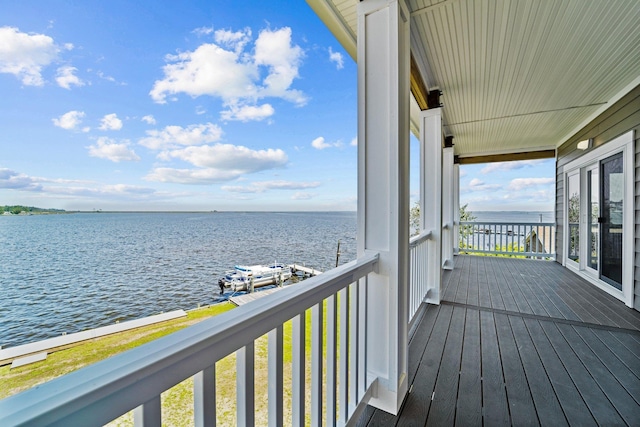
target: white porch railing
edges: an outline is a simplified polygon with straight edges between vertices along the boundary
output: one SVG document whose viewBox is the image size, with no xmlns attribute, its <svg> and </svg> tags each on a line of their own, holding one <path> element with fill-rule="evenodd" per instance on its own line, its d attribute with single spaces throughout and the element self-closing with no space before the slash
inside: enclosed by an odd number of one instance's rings
<svg viewBox="0 0 640 427">
<path fill-rule="evenodd" d="M 459 253 L 474 254 L 490 254 L 540 259 L 555 259 L 556 255 L 555 239 L 555 223 L 512 223 L 490 222 L 460 222 L 460 232 Z"/>
<path fill-rule="evenodd" d="M 306 338 L 306 310 L 311 309 L 311 379 L 310 388 L 311 402 L 310 421 L 312 425 L 344 425 L 356 419 L 370 395 L 374 381 L 366 379 L 366 278 L 377 267 L 378 253 L 371 253 L 357 260 L 305 281 L 303 285 L 289 288 L 111 358 L 0 401 L 0 426 L 30 425 L 88 426 L 104 424 L 134 409 L 134 425 L 147 427 L 161 425 L 161 393 L 188 378 L 194 377 L 194 420 L 196 426 L 215 426 L 216 420 L 215 363 L 229 354 L 236 352 L 236 379 L 237 424 L 247 426 L 255 425 L 254 341 L 268 333 L 268 424 L 275 426 L 290 424 L 297 426 L 306 425 L 309 419 L 305 411 L 305 375 L 309 363 L 305 360 Z M 283 324 L 292 318 L 292 420 L 283 420 L 283 381 Z"/>
<path fill-rule="evenodd" d="M 429 287 L 427 271 L 428 265 L 428 244 L 432 234 L 430 231 L 423 231 L 422 233 L 410 239 L 410 272 L 409 276 L 410 280 L 409 297 L 409 323 L 411 324 L 417 311 L 427 295 Z"/>
</svg>

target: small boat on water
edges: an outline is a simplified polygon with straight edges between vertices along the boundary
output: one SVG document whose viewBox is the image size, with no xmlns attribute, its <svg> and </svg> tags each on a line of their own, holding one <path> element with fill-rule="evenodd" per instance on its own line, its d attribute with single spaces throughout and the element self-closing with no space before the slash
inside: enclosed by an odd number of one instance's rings
<svg viewBox="0 0 640 427">
<path fill-rule="evenodd" d="M 223 278 L 219 279 L 219 285 L 222 293 L 225 288 L 230 288 L 233 292 L 250 290 L 252 284 L 254 289 L 260 287 L 269 285 L 282 283 L 291 277 L 292 273 L 290 267 L 283 264 L 276 263 L 269 265 L 254 265 L 248 266 L 240 265 L 236 265 L 233 270 L 227 271 Z"/>
</svg>

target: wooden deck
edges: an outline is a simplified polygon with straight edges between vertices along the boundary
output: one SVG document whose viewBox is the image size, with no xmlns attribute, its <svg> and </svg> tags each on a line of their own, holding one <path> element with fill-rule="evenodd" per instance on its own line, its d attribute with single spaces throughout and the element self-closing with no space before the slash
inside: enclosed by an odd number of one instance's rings
<svg viewBox="0 0 640 427">
<path fill-rule="evenodd" d="M 409 353 L 410 391 L 398 417 L 368 407 L 357 423 L 362 426 L 419 426 L 570 425 L 582 426 L 597 425 L 640 425 L 640 313 L 627 307 L 555 262 L 536 261 L 489 257 L 457 256 L 455 269 L 444 276 L 444 300 L 440 306 L 428 305 L 411 338 Z"/>
</svg>

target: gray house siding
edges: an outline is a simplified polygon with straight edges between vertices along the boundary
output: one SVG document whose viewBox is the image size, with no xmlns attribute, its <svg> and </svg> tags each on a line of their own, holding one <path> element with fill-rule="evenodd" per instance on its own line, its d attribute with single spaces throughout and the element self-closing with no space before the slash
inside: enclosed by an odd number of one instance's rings
<svg viewBox="0 0 640 427">
<path fill-rule="evenodd" d="M 561 260 L 564 249 L 562 224 L 564 223 L 563 200 L 564 191 L 561 167 L 587 153 L 590 150 L 577 150 L 576 146 L 578 141 L 593 138 L 593 145 L 591 149 L 599 147 L 611 140 L 631 130 L 635 130 L 634 136 L 635 152 L 635 198 L 634 202 L 635 210 L 635 216 L 634 273 L 634 308 L 640 311 L 640 86 L 638 86 L 617 102 L 610 108 L 578 132 L 557 150 L 556 177 L 556 218 L 558 230 L 556 237 L 558 260 Z"/>
</svg>

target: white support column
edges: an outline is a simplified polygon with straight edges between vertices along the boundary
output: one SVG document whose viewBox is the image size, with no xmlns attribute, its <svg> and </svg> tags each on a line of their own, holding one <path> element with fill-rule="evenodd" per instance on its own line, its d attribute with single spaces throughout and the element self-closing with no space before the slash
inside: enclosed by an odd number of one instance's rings
<svg viewBox="0 0 640 427">
<path fill-rule="evenodd" d="M 454 236 L 454 158 L 454 148 L 451 146 L 446 146 L 443 150 L 443 168 L 442 172 L 443 176 L 442 181 L 443 191 L 442 198 L 443 208 L 442 206 L 443 236 L 442 246 L 443 256 L 443 268 L 449 270 L 453 270 Z"/>
<path fill-rule="evenodd" d="M 432 231 L 432 238 L 429 240 L 427 274 L 429 288 L 427 295 L 426 302 L 434 304 L 440 304 L 442 277 L 442 176 L 442 147 L 443 143 L 442 122 L 442 108 L 435 108 L 421 112 L 420 146 L 420 183 L 421 223 L 424 229 Z"/>
<path fill-rule="evenodd" d="M 358 253 L 361 257 L 367 249 L 379 252 L 378 272 L 368 277 L 366 305 L 367 314 L 366 363 L 368 385 L 378 378 L 377 391 L 369 402 L 372 406 L 396 414 L 407 392 L 408 337 L 409 231 L 409 85 L 410 63 L 409 40 L 409 13 L 404 0 L 365 0 L 358 3 L 358 223 Z"/>
<path fill-rule="evenodd" d="M 454 187 L 453 193 L 454 199 L 454 223 L 455 221 L 454 230 L 454 255 L 458 255 L 459 251 L 460 235 L 460 166 L 458 163 L 454 163 L 454 177 L 453 181 Z"/>
</svg>

